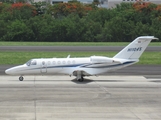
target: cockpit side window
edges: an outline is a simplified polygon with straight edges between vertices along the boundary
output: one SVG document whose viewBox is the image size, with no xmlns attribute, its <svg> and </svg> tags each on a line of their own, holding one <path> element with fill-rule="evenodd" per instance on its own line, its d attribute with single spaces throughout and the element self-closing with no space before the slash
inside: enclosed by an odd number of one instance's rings
<svg viewBox="0 0 161 120">
<path fill-rule="evenodd" d="M 36 60 L 32 60 L 31 63 L 31 65 L 36 65 L 37 64 Z"/>
<path fill-rule="evenodd" d="M 36 60 L 29 60 L 26 64 L 27 66 L 36 65 L 37 64 Z"/>
<path fill-rule="evenodd" d="M 25 64 L 28 66 L 32 65 L 31 64 L 31 60 L 30 60 Z"/>
</svg>

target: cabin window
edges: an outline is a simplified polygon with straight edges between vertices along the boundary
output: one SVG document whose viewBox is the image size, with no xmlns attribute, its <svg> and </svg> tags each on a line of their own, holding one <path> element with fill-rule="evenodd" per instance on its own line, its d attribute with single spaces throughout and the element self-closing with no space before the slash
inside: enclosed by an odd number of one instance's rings
<svg viewBox="0 0 161 120">
<path fill-rule="evenodd" d="M 53 61 L 53 65 L 57 64 L 55 63 L 57 62 Z"/>
<path fill-rule="evenodd" d="M 45 65 L 45 62 L 43 60 L 42 65 Z"/>
</svg>

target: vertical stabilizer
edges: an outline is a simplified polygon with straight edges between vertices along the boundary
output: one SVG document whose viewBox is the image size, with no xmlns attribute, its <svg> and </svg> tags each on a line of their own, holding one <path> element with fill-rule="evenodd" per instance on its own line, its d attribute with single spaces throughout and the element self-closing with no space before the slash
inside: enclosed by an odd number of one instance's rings
<svg viewBox="0 0 161 120">
<path fill-rule="evenodd" d="M 147 47 L 151 41 L 151 40 L 156 39 L 158 39 L 153 36 L 142 36 L 137 38 L 127 46 L 117 54 L 112 58 L 130 59 L 139 59 L 139 58 Z"/>
</svg>

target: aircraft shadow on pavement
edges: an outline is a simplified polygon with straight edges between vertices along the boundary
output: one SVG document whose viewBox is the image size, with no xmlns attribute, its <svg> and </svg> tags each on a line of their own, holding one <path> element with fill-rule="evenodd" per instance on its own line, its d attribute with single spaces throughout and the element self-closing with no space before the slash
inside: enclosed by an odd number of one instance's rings
<svg viewBox="0 0 161 120">
<path fill-rule="evenodd" d="M 123 80 L 94 80 L 97 82 L 126 82 Z"/>
<path fill-rule="evenodd" d="M 149 81 L 152 82 L 161 83 L 161 80 L 151 80 L 153 81 Z"/>
<path fill-rule="evenodd" d="M 84 79 L 84 81 L 82 82 L 77 81 L 77 79 L 75 79 L 71 80 L 71 81 L 77 84 L 87 84 L 93 82 L 126 82 L 123 80 L 94 80 L 88 79 Z"/>
</svg>

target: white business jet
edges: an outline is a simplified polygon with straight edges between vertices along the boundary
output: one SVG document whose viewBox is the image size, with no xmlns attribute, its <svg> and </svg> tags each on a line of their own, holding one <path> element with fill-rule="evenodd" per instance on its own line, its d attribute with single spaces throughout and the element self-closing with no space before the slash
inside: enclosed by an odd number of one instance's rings
<svg viewBox="0 0 161 120">
<path fill-rule="evenodd" d="M 99 74 L 106 73 L 110 71 L 114 71 L 128 66 L 137 63 L 139 60 L 139 58 L 146 48 L 151 41 L 151 40 L 156 39 L 158 39 L 153 36 L 142 36 L 137 38 L 112 58 L 101 56 L 95 56 L 79 58 L 70 58 L 70 54 L 67 58 L 49 58 L 43 59 L 45 58 L 36 59 L 32 59 L 30 60 L 26 63 L 22 65 L 14 67 L 11 68 L 6 70 L 5 73 L 11 75 L 20 75 L 19 80 L 23 82 L 23 76 L 26 75 L 46 75 L 63 74 L 71 76 L 76 76 L 77 80 L 81 82 L 84 80 L 83 76 L 94 76 Z"/>
</svg>

